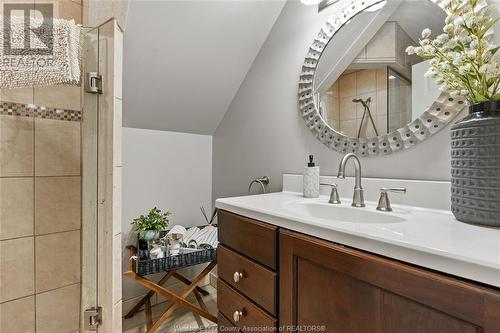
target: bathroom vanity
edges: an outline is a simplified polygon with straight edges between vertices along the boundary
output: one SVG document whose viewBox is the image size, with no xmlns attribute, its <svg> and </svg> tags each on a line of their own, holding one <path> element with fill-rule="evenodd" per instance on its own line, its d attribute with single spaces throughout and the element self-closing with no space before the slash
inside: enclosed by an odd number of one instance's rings
<svg viewBox="0 0 500 333">
<path fill-rule="evenodd" d="M 332 332 L 406 332 L 446 333 L 467 332 L 500 332 L 500 230 L 467 225 L 454 220 L 451 214 L 444 211 L 413 208 L 395 205 L 393 213 L 377 212 L 373 203 L 368 202 L 365 208 L 352 208 L 347 201 L 341 205 L 330 205 L 326 196 L 316 199 L 305 199 L 297 192 L 283 192 L 255 196 L 219 199 L 216 204 L 219 210 L 218 292 L 219 326 L 238 328 L 242 331 L 302 330 Z M 334 212 L 330 221 L 323 212 Z M 467 243 L 471 250 L 459 248 Z M 301 211 L 300 205 L 308 207 L 308 211 Z M 419 238 L 424 234 L 428 235 L 428 239 Z"/>
</svg>

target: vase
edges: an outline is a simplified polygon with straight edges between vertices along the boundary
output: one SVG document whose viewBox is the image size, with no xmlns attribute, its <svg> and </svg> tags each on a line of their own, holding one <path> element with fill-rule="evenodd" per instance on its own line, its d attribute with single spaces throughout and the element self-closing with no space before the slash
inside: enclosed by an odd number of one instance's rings
<svg viewBox="0 0 500 333">
<path fill-rule="evenodd" d="M 500 101 L 489 101 L 469 106 L 469 115 L 452 126 L 451 131 L 451 205 L 452 211 L 457 220 L 468 223 L 500 227 Z"/>
<path fill-rule="evenodd" d="M 144 240 L 149 241 L 154 240 L 159 238 L 159 231 L 153 230 L 147 230 L 143 231 L 140 231 L 139 234 L 139 238 Z"/>
</svg>

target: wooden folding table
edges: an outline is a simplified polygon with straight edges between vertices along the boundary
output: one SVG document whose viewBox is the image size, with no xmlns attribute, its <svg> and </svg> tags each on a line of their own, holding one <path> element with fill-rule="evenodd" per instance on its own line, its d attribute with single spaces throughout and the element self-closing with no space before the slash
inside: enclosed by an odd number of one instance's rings
<svg viewBox="0 0 500 333">
<path fill-rule="evenodd" d="M 144 304 L 147 329 L 147 333 L 157 332 L 160 327 L 174 312 L 177 308 L 182 307 L 187 309 L 217 324 L 217 317 L 209 313 L 202 297 L 208 295 L 208 292 L 198 286 L 209 272 L 216 266 L 216 260 L 211 261 L 206 268 L 191 281 L 178 273 L 176 269 L 168 270 L 158 283 L 152 281 L 137 273 L 137 264 L 136 260 L 137 250 L 136 246 L 127 246 L 131 255 L 131 259 L 130 270 L 124 273 L 124 275 L 150 290 L 124 317 L 126 319 L 131 318 Z M 151 298 L 155 293 L 159 294 L 173 302 L 164 312 L 156 322 L 153 322 L 151 304 Z M 163 286 L 170 278 L 174 278 L 185 284 L 186 288 L 178 295 L 169 290 Z M 188 302 L 187 298 L 192 292 L 200 306 Z"/>
</svg>

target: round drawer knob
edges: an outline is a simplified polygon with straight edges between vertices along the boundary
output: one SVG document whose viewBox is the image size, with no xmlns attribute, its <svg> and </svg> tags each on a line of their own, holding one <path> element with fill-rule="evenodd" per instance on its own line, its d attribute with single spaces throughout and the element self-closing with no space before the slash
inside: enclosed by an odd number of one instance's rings
<svg viewBox="0 0 500 333">
<path fill-rule="evenodd" d="M 243 316 L 244 315 L 242 311 L 238 311 L 238 310 L 233 313 L 233 318 L 234 322 L 239 322 L 240 320 Z"/>
<path fill-rule="evenodd" d="M 235 283 L 238 283 L 243 277 L 243 273 L 239 272 L 235 272 L 233 275 L 233 279 Z"/>
</svg>

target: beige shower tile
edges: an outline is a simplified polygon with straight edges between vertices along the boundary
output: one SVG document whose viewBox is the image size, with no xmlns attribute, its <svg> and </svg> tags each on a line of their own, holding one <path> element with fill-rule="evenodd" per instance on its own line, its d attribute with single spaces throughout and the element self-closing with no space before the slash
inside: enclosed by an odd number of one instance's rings
<svg viewBox="0 0 500 333">
<path fill-rule="evenodd" d="M 13 176 L 11 177 L 22 176 L 29 176 L 33 175 L 33 118 L 29 118 L 4 115 L 0 115 L 0 177 Z"/>
<path fill-rule="evenodd" d="M 366 93 L 375 92 L 377 88 L 376 79 L 376 70 L 366 69 L 356 72 L 357 77 L 356 78 L 356 91 L 357 95 L 366 94 Z"/>
<path fill-rule="evenodd" d="M 35 119 L 35 173 L 38 176 L 75 175 L 80 175 L 80 122 L 42 119 Z"/>
<path fill-rule="evenodd" d="M 387 130 L 391 131 L 396 130 L 402 127 L 400 123 L 401 118 L 401 114 L 399 113 L 391 113 L 388 118 L 389 122 L 389 129 Z"/>
<path fill-rule="evenodd" d="M 0 178 L 0 239 L 16 238 L 33 235 L 33 178 Z"/>
<path fill-rule="evenodd" d="M 36 333 L 64 333 L 77 331 L 79 328 L 80 304 L 80 284 L 75 284 L 73 285 L 43 293 L 36 295 Z"/>
<path fill-rule="evenodd" d="M 340 99 L 339 106 L 339 118 L 341 121 L 346 120 L 356 119 L 357 115 L 357 108 L 356 103 L 352 102 L 352 97 L 345 97 Z"/>
<path fill-rule="evenodd" d="M 25 104 L 32 104 L 33 102 L 33 88 L 18 88 L 14 89 L 1 89 L 0 92 L 0 101 L 5 101 L 18 103 Z"/>
<path fill-rule="evenodd" d="M 358 121 L 355 119 L 353 120 L 348 120 L 340 121 L 340 130 L 344 135 L 352 137 L 356 137 L 358 129 L 357 126 Z"/>
<path fill-rule="evenodd" d="M 58 3 L 59 14 L 59 18 L 63 18 L 69 20 L 74 19 L 76 24 L 82 24 L 82 7 L 81 3 L 76 2 L 69 0 L 59 0 Z"/>
<path fill-rule="evenodd" d="M 385 68 L 381 68 L 383 69 L 377 69 L 376 72 L 376 85 L 377 91 L 384 90 L 388 89 L 387 88 L 387 69 Z"/>
<path fill-rule="evenodd" d="M 379 134 L 383 133 L 387 133 L 387 116 L 377 116 L 376 119 L 377 129 L 379 130 Z"/>
<path fill-rule="evenodd" d="M 387 90 L 378 90 L 377 93 L 377 99 L 376 110 L 376 114 L 381 116 L 384 115 L 386 116 L 388 111 L 387 110 Z"/>
<path fill-rule="evenodd" d="M 75 231 L 39 236 L 36 237 L 36 289 L 37 293 L 46 291 L 52 289 L 59 288 L 71 284 L 80 282 L 80 230 Z"/>
<path fill-rule="evenodd" d="M 408 113 L 405 111 L 400 113 L 400 127 L 402 127 L 409 123 L 412 120 L 409 117 Z"/>
<path fill-rule="evenodd" d="M 69 0 L 34 0 L 35 4 L 35 10 L 38 3 L 39 4 L 46 4 L 48 3 L 53 4 L 53 17 L 57 18 L 61 18 L 69 20 L 74 19 L 77 24 L 82 24 L 82 6 L 81 2 L 77 1 Z"/>
<path fill-rule="evenodd" d="M 35 332 L 35 296 L 30 296 L 1 304 L 0 305 L 0 332 L 31 333 Z"/>
<path fill-rule="evenodd" d="M 352 74 L 347 74 L 341 75 L 338 81 L 339 87 L 339 96 L 340 98 L 345 97 L 351 97 L 356 95 L 356 73 L 350 73 Z"/>
<path fill-rule="evenodd" d="M 81 224 L 81 179 L 78 175 L 74 177 L 36 177 L 35 182 L 35 231 L 36 235 L 80 229 Z"/>
<path fill-rule="evenodd" d="M 34 104 L 42 106 L 55 108 L 62 109 L 77 110 L 81 110 L 81 100 L 80 102 L 81 94 L 80 87 L 76 86 L 64 85 L 57 85 L 55 86 L 43 86 L 34 88 Z"/>
<path fill-rule="evenodd" d="M 26 237 L 17 239 L 0 241 L 0 302 L 3 302 L 34 294 L 34 260 L 33 256 L 34 250 L 34 246 L 33 237 Z"/>
</svg>

